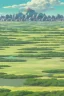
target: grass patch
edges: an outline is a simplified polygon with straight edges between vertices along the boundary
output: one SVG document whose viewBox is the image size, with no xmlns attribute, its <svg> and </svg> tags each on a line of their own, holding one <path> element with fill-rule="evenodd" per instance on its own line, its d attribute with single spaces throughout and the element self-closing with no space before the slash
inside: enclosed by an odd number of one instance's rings
<svg viewBox="0 0 64 96">
<path fill-rule="evenodd" d="M 0 65 L 0 69 L 4 69 L 6 67 L 12 67 L 8 65 Z"/>
<path fill-rule="evenodd" d="M 11 90 L 7 89 L 0 89 L 0 95 L 3 96 L 61 96 L 59 95 L 63 96 L 64 95 L 64 91 L 55 91 L 51 92 L 45 91 L 47 92 L 43 91 L 45 92 L 38 92 L 26 91 L 19 91 L 11 92 Z"/>
<path fill-rule="evenodd" d="M 45 86 L 43 87 L 52 86 L 64 86 L 64 80 L 51 79 L 27 79 L 26 84 L 26 85 L 33 86 Z"/>
<path fill-rule="evenodd" d="M 59 74 L 64 73 L 64 69 L 57 69 L 55 70 L 49 70 L 43 71 L 41 72 L 50 73 L 59 73 L 57 74 L 61 73 Z"/>
<path fill-rule="evenodd" d="M 4 73 L 0 73 L 0 78 L 9 79 L 19 79 L 32 78 L 40 77 L 42 76 L 34 75 L 17 75 Z"/>
</svg>

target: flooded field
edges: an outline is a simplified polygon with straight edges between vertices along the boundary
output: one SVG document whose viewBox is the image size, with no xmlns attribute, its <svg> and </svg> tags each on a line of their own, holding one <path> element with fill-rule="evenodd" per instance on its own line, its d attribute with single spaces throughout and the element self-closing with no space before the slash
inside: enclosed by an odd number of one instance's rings
<svg viewBox="0 0 64 96">
<path fill-rule="evenodd" d="M 0 88 L 4 88 L 13 90 L 14 89 L 10 87 L 13 85 L 17 92 L 18 89 L 26 91 L 27 88 L 27 91 L 29 91 L 29 86 L 31 89 L 30 91 L 34 91 L 36 87 L 37 92 L 38 90 L 39 92 L 38 88 L 42 88 L 43 91 L 43 87 L 45 87 L 44 89 L 47 91 L 46 87 L 49 87 L 49 89 L 48 91 L 52 90 L 53 91 L 62 90 L 60 89 L 64 90 L 64 22 L 28 22 L 0 22 L 0 79 Z M 53 90 L 54 88 L 55 86 L 55 90 Z M 26 90 L 25 88 L 23 87 L 26 87 Z M 57 86 L 58 88 L 58 89 L 56 88 Z M 26 78 L 26 82 L 25 80 Z M 33 90 L 32 88 L 33 86 Z"/>
<path fill-rule="evenodd" d="M 19 87 L 23 86 L 26 80 L 24 79 L 4 79 L 0 78 L 0 86 L 8 86 Z"/>
</svg>

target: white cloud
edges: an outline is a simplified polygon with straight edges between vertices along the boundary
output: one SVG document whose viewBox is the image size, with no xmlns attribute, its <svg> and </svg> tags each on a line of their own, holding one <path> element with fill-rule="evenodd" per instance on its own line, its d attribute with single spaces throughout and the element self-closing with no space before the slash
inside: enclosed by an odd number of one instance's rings
<svg viewBox="0 0 64 96">
<path fill-rule="evenodd" d="M 59 6 L 64 5 L 64 2 L 62 2 L 59 0 L 30 0 L 32 1 L 25 3 L 27 4 L 20 4 L 18 5 L 6 6 L 2 8 L 14 8 L 25 9 L 30 8 L 36 10 L 34 11 L 39 11 L 39 12 L 51 9 L 54 9 L 55 6 Z"/>
</svg>

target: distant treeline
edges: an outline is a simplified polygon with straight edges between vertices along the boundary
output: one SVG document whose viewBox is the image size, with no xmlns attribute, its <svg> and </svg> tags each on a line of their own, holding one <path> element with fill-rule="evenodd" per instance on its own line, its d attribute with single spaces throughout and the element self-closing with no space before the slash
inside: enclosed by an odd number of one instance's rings
<svg viewBox="0 0 64 96">
<path fill-rule="evenodd" d="M 21 12 L 20 12 L 16 14 L 10 15 L 12 14 L 6 14 L 5 16 L 3 15 L 0 16 L 0 21 L 64 21 L 64 16 L 59 14 L 57 16 L 51 15 L 53 16 L 48 15 L 47 17 L 47 15 L 42 13 L 38 13 L 31 9 L 29 10 L 28 11 L 27 9 L 26 14 L 24 14 Z"/>
</svg>

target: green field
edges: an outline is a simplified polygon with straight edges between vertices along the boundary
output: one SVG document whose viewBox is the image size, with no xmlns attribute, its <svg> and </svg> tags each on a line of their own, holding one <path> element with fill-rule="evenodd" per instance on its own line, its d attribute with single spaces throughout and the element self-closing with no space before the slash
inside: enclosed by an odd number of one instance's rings
<svg viewBox="0 0 64 96">
<path fill-rule="evenodd" d="M 64 22 L 0 22 L 0 78 L 7 79 L 11 79 L 10 85 L 12 81 L 13 83 L 13 79 L 18 80 L 16 79 L 25 79 L 25 84 L 20 84 L 22 85 L 20 87 L 19 84 L 16 84 L 19 86 L 17 87 L 13 85 L 12 86 L 4 84 L 4 86 L 1 84 L 4 82 L 0 82 L 0 88 L 10 89 L 12 91 L 25 91 L 40 92 L 49 91 L 47 92 L 54 91 L 59 91 L 60 93 L 61 89 L 63 91 L 63 95 L 61 95 L 61 96 L 64 96 L 64 60 Z M 14 95 L 17 96 L 41 96 L 41 95 Z M 46 96 L 53 96 L 51 95 L 45 95 Z M 54 96 L 60 96 L 60 95 L 53 95 Z M 20 80 L 21 83 L 23 82 Z M 16 80 L 15 82 L 18 83 Z M 10 95 L 6 95 L 6 96 L 9 96 Z M 1 95 L 4 96 L 5 96 L 5 95 Z M 45 96 L 43 95 L 42 96 Z"/>
</svg>

